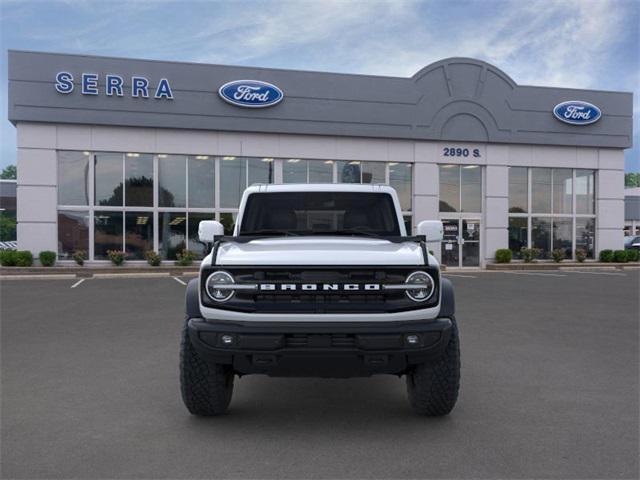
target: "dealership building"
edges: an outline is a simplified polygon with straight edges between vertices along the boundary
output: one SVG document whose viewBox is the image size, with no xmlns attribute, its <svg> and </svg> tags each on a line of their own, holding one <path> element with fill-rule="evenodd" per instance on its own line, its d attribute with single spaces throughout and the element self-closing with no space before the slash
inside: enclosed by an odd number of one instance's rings
<svg viewBox="0 0 640 480">
<path fill-rule="evenodd" d="M 624 152 L 632 143 L 632 93 L 518 85 L 509 75 L 491 64 L 468 58 L 449 58 L 426 66 L 408 78 L 185 63 L 19 51 L 9 51 L 9 120 L 17 127 L 17 240 L 19 249 L 58 251 L 60 259 L 69 259 L 75 250 L 85 250 L 90 261 L 105 261 L 109 249 L 126 250 L 130 260 L 143 260 L 146 250 L 156 250 L 169 261 L 184 247 L 202 254 L 205 247 L 196 239 L 199 220 L 218 218 L 228 230 L 233 225 L 242 191 L 253 183 L 385 183 L 397 188 L 406 224 L 411 230 L 424 219 L 442 219 L 446 238 L 436 253 L 448 266 L 478 267 L 493 261 L 497 249 L 511 248 L 517 258 L 522 247 L 540 248 L 546 258 L 553 249 L 563 249 L 570 259 L 577 249 L 585 249 L 592 258 L 602 249 L 622 249 L 624 221 Z"/>
</svg>

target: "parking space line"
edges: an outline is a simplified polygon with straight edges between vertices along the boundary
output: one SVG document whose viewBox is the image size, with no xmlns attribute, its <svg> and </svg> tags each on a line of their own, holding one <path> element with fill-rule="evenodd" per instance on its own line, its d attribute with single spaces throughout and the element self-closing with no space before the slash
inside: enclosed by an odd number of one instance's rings
<svg viewBox="0 0 640 480">
<path fill-rule="evenodd" d="M 502 273 L 520 275 L 544 276 L 563 277 L 567 276 L 565 274 L 543 273 L 533 272 L 520 272 L 508 271 L 504 271 L 500 273 Z"/>
<path fill-rule="evenodd" d="M 181 284 L 186 286 L 187 284 L 183 281 L 177 277 L 173 276 L 175 277 L 172 277 L 174 280 Z"/>
<path fill-rule="evenodd" d="M 87 278 L 82 278 L 72 285 L 70 288 L 75 288 L 85 281 L 86 279 Z"/>
<path fill-rule="evenodd" d="M 478 278 L 475 276 L 469 275 L 455 274 L 451 274 L 445 273 L 443 275 L 448 277 L 452 277 L 471 278 Z"/>
<path fill-rule="evenodd" d="M 622 273 L 605 272 L 587 271 L 570 270 L 571 273 L 589 274 L 596 275 L 601 275 L 620 276 L 626 276 L 626 274 Z"/>
</svg>

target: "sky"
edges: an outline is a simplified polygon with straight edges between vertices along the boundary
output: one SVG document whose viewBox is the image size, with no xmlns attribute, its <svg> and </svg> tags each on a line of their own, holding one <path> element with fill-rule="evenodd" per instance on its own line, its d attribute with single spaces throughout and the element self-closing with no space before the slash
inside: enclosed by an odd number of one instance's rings
<svg viewBox="0 0 640 480">
<path fill-rule="evenodd" d="M 585 88 L 634 92 L 634 147 L 625 152 L 625 170 L 640 171 L 640 0 L 459 0 L 407 1 L 352 0 L 170 1 L 143 0 L 130 2 L 85 0 L 0 0 L 0 34 L 2 54 L 0 65 L 0 168 L 16 162 L 15 129 L 7 119 L 7 49 L 17 49 L 223 64 L 408 77 L 432 62 L 453 56 L 474 57 L 494 64 L 521 85 Z"/>
</svg>

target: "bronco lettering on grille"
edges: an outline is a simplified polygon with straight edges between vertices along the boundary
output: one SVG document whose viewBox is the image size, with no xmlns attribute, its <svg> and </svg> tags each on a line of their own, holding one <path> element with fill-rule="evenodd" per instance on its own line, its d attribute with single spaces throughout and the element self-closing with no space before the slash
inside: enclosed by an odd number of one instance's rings
<svg viewBox="0 0 640 480">
<path fill-rule="evenodd" d="M 320 284 L 310 283 L 312 284 L 281 284 L 265 283 L 263 284 L 259 284 L 259 290 L 264 291 L 320 291 L 318 290 L 325 291 L 376 291 L 381 290 L 381 284 L 338 284 L 334 283 Z"/>
</svg>

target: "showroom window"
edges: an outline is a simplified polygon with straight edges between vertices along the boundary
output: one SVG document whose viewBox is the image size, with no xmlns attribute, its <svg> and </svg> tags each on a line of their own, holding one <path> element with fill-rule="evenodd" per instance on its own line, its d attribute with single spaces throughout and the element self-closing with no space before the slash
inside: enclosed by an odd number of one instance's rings
<svg viewBox="0 0 640 480">
<path fill-rule="evenodd" d="M 574 259 L 576 249 L 584 249 L 587 253 L 588 258 L 593 258 L 595 249 L 595 171 L 578 169 L 509 167 L 509 246 L 515 258 L 520 258 L 521 248 L 539 248 L 541 258 L 546 259 L 551 258 L 551 252 L 555 249 L 563 250 L 566 258 Z"/>
<path fill-rule="evenodd" d="M 410 234 L 412 226 L 411 198 L 412 194 L 412 164 L 396 162 L 345 161 L 240 157 L 228 156 L 152 154 L 133 152 L 92 152 L 58 151 L 58 253 L 60 259 L 70 259 L 75 251 L 84 250 L 90 260 L 108 260 L 107 250 L 125 250 L 128 260 L 144 260 L 144 253 L 149 250 L 156 250 L 164 260 L 174 260 L 182 249 L 189 249 L 202 259 L 208 246 L 198 241 L 199 221 L 217 219 L 224 225 L 226 235 L 232 233 L 241 196 L 246 187 L 255 183 L 272 183 L 279 177 L 285 183 L 334 183 L 338 181 L 391 184 L 398 192 L 406 227 Z"/>
<path fill-rule="evenodd" d="M 439 208 L 441 213 L 453 212 L 462 213 L 480 213 L 482 210 L 482 168 L 478 165 L 439 165 L 439 181 L 440 189 Z"/>
</svg>

